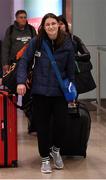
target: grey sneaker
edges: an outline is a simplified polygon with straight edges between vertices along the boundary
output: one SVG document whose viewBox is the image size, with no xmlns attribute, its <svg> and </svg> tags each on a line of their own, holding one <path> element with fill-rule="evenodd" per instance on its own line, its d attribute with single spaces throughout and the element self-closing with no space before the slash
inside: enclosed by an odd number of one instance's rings
<svg viewBox="0 0 106 180">
<path fill-rule="evenodd" d="M 41 172 L 44 173 L 51 173 L 52 171 L 50 163 L 50 161 L 46 160 L 48 161 L 42 162 L 41 168 Z"/>
<path fill-rule="evenodd" d="M 50 152 L 50 154 L 52 157 L 54 161 L 54 166 L 58 169 L 63 169 L 64 166 L 62 158 L 59 152 L 56 152 L 52 150 L 52 152 Z"/>
</svg>

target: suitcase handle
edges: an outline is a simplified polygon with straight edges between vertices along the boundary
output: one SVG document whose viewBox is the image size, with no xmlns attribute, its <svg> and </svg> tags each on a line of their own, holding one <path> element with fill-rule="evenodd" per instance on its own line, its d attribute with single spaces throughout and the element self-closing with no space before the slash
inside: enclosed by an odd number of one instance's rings
<svg viewBox="0 0 106 180">
<path fill-rule="evenodd" d="M 68 105 L 69 113 L 71 114 L 75 114 L 79 115 L 79 102 L 77 101 L 72 104 L 69 103 Z"/>
<path fill-rule="evenodd" d="M 1 129 L 0 127 L 1 131 L 1 140 L 4 141 L 5 132 L 4 125 L 4 121 L 1 121 Z"/>
<path fill-rule="evenodd" d="M 23 110 L 23 106 L 16 105 L 18 104 L 14 102 L 10 96 L 8 96 L 9 100 L 17 107 L 15 108 L 20 108 L 18 109 Z M 6 96 L 10 93 L 7 91 L 1 91 L 0 89 L 0 94 L 4 95 L 5 96 Z"/>
</svg>

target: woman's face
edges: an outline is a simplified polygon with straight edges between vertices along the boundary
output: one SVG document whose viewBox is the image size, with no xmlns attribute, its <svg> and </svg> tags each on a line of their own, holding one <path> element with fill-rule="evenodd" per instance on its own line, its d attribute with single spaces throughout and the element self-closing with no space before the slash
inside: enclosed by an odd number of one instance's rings
<svg viewBox="0 0 106 180">
<path fill-rule="evenodd" d="M 61 30 L 65 32 L 66 30 L 65 24 L 61 21 L 59 21 L 59 25 Z"/>
<path fill-rule="evenodd" d="M 55 18 L 47 18 L 44 25 L 44 28 L 47 34 L 50 39 L 56 39 L 57 37 L 59 26 L 59 24 Z"/>
</svg>

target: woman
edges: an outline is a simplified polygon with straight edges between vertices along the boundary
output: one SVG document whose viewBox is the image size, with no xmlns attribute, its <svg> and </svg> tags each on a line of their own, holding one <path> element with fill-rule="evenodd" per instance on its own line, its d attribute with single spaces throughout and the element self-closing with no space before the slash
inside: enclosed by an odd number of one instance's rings
<svg viewBox="0 0 106 180">
<path fill-rule="evenodd" d="M 67 77 L 72 82 L 74 82 L 74 53 L 72 44 L 69 37 L 64 33 L 60 31 L 59 26 L 59 22 L 57 16 L 51 13 L 47 13 L 42 19 L 41 25 L 40 25 L 37 37 L 31 40 L 27 49 L 19 63 L 17 74 L 17 93 L 23 96 L 26 92 L 26 88 L 25 84 L 27 76 L 27 68 L 30 61 L 35 55 L 35 64 L 33 72 L 32 90 L 33 106 L 33 116 L 36 120 L 37 135 L 38 141 L 38 147 L 40 155 L 42 159 L 41 172 L 48 173 L 52 172 L 49 155 L 50 153 L 50 123 L 51 115 L 53 115 L 53 121 L 55 129 L 53 131 L 55 138 L 54 145 L 52 148 L 51 156 L 53 157 L 55 167 L 58 169 L 62 169 L 64 165 L 61 157 L 60 152 L 61 140 L 63 135 L 66 117 L 67 117 L 67 106 L 68 106 L 61 89 L 60 88 L 59 83 L 51 66 L 49 58 L 42 44 L 42 40 L 45 40 L 52 52 L 54 56 L 62 77 L 63 79 Z"/>
<path fill-rule="evenodd" d="M 61 15 L 59 16 L 58 17 L 59 21 L 60 29 L 70 35 L 71 41 L 72 41 L 75 53 L 75 61 L 76 59 L 75 64 L 76 64 L 75 69 L 75 78 L 76 86 L 78 94 L 81 94 L 92 90 L 96 88 L 96 85 L 93 78 L 91 73 L 92 65 L 90 61 L 90 54 L 88 50 L 85 45 L 79 37 L 75 35 L 73 35 L 70 33 L 69 26 L 65 18 Z"/>
</svg>

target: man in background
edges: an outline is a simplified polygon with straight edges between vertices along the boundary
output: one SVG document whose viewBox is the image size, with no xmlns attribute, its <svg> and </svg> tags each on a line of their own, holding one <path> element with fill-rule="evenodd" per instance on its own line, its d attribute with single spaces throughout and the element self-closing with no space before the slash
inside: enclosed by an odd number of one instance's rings
<svg viewBox="0 0 106 180">
<path fill-rule="evenodd" d="M 27 18 L 27 14 L 25 10 L 18 10 L 15 15 L 16 19 L 14 22 L 14 24 L 9 26 L 6 31 L 2 46 L 2 58 L 3 72 L 6 73 L 4 72 L 8 71 L 10 65 L 14 62 L 16 62 L 16 55 L 19 50 L 27 43 L 28 43 L 30 39 L 34 37 L 36 35 L 36 31 L 35 31 L 34 27 L 29 24 L 28 25 Z"/>
</svg>

